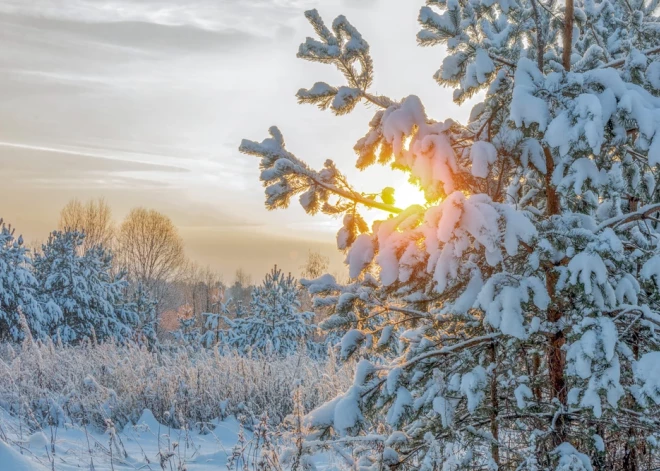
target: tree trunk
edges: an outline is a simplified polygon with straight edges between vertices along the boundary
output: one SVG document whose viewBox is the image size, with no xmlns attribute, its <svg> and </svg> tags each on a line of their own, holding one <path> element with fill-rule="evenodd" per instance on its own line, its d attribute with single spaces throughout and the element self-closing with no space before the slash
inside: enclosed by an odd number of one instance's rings
<svg viewBox="0 0 660 471">
<path fill-rule="evenodd" d="M 565 407 L 567 403 L 567 395 L 565 377 L 564 375 L 566 358 L 563 348 L 566 341 L 563 330 L 558 330 L 550 336 L 550 340 L 548 348 L 548 359 L 551 393 L 551 397 L 558 400 Z M 553 299 L 552 305 L 548 310 L 548 319 L 551 323 L 556 324 L 562 319 L 562 312 L 555 299 L 555 286 L 558 277 L 556 272 L 551 269 L 546 271 L 546 286 L 551 299 Z M 556 445 L 563 443 L 566 438 L 566 430 L 564 416 L 559 416 L 555 424 L 555 429 Z"/>
<path fill-rule="evenodd" d="M 556 399 L 565 407 L 567 403 L 567 395 L 565 379 L 565 353 L 563 349 L 566 341 L 564 331 L 558 330 L 551 335 L 547 351 L 551 398 Z M 546 174 L 545 178 L 546 188 L 546 204 L 547 216 L 551 217 L 560 213 L 560 206 L 559 199 L 552 181 L 552 175 L 554 171 L 554 162 L 552 154 L 548 148 L 544 146 L 544 151 L 546 159 Z M 553 266 L 547 266 L 545 270 L 546 282 L 546 288 L 551 301 L 548 311 L 548 321 L 556 325 L 561 319 L 563 314 L 557 298 L 555 288 L 558 276 Z M 557 446 L 566 440 L 566 429 L 564 416 L 560 415 L 555 423 L 554 445 Z"/>
<path fill-rule="evenodd" d="M 630 435 L 629 440 L 625 447 L 625 453 L 622 465 L 622 471 L 638 471 L 637 462 L 637 445 L 634 439 L 634 430 L 629 431 Z"/>
<path fill-rule="evenodd" d="M 544 59 L 545 43 L 543 35 L 543 28 L 540 15 L 537 7 L 536 0 L 531 0 L 531 1 L 536 29 L 537 45 L 537 65 L 540 71 L 543 72 L 544 66 Z"/>
<path fill-rule="evenodd" d="M 495 441 L 499 441 L 499 428 L 497 419 L 499 407 L 497 380 L 497 366 L 493 369 L 490 387 L 491 401 L 491 413 L 490 417 L 491 433 Z M 498 443 L 492 443 L 491 448 L 492 458 L 499 467 L 500 463 L 499 448 Z M 490 345 L 490 360 L 493 365 L 497 365 L 497 355 L 495 342 Z"/>
<path fill-rule="evenodd" d="M 574 4 L 573 0 L 566 0 L 563 39 L 563 51 L 562 60 L 565 71 L 570 71 L 571 63 L 572 43 L 573 35 L 574 13 Z"/>
<path fill-rule="evenodd" d="M 552 175 L 554 171 L 554 160 L 550 150 L 548 147 L 543 147 L 546 161 L 545 190 L 546 188 L 546 212 L 548 216 L 558 215 L 560 212 L 559 198 L 556 192 L 556 190 L 552 182 Z"/>
<path fill-rule="evenodd" d="M 539 405 L 542 399 L 542 394 L 541 387 L 538 382 L 538 377 L 541 366 L 541 357 L 539 353 L 535 352 L 532 357 L 532 377 L 534 382 L 534 386 L 532 390 L 534 398 Z"/>
<path fill-rule="evenodd" d="M 607 471 L 606 464 L 606 453 L 598 451 L 594 451 L 594 456 L 592 460 L 592 463 L 594 471 Z M 599 436 L 605 440 L 606 436 L 605 431 L 603 424 L 599 423 L 596 426 L 596 431 Z"/>
</svg>

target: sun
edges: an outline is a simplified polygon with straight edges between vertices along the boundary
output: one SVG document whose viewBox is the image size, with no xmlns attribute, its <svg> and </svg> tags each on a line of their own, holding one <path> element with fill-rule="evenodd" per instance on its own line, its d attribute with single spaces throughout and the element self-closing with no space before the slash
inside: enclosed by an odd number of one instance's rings
<svg viewBox="0 0 660 471">
<path fill-rule="evenodd" d="M 394 206 L 401 209 L 405 209 L 413 205 L 419 205 L 423 206 L 427 203 L 424 194 L 418 187 L 410 183 L 404 178 L 402 178 L 390 183 L 388 186 L 394 188 Z M 376 209 L 367 209 L 362 215 L 369 226 L 378 220 L 384 220 L 393 214 Z"/>
<path fill-rule="evenodd" d="M 405 180 L 394 186 L 395 191 L 394 195 L 395 201 L 395 206 L 404 209 L 412 205 L 426 205 L 426 199 L 424 193 L 416 186 Z"/>
</svg>

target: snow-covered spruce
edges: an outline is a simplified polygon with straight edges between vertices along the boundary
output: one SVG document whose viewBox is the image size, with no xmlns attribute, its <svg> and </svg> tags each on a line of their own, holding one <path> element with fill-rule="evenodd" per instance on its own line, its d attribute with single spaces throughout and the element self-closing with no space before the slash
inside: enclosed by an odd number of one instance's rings
<svg viewBox="0 0 660 471">
<path fill-rule="evenodd" d="M 339 114 L 350 112 L 360 100 L 378 108 L 367 133 L 355 146 L 359 169 L 378 163 L 406 172 L 426 195 L 427 205 L 395 208 L 389 191 L 378 199 L 367 197 L 352 187 L 330 159 L 319 172 L 288 151 L 277 127 L 264 142 L 243 141 L 241 151 L 259 157 L 268 209 L 285 208 L 296 195 L 306 212 L 343 215 L 344 224 L 336 237 L 354 281 L 343 287 L 326 277 L 307 283 L 326 303 L 338 307 L 328 326 L 345 330 L 343 352 L 370 355 L 359 367 L 353 387 L 308 416 L 318 439 L 308 442 L 310 448 L 352 443 L 358 469 L 507 469 L 530 470 L 653 469 L 660 466 L 658 370 L 660 311 L 660 194 L 657 183 L 660 160 L 660 25 L 656 0 L 569 0 L 565 2 L 460 0 L 429 0 L 420 12 L 419 44 L 445 46 L 448 52 L 435 78 L 441 85 L 453 87 L 455 102 L 483 94 L 466 124 L 433 121 L 416 95 L 394 100 L 371 93 L 373 66 L 366 40 L 340 15 L 328 29 L 315 10 L 306 14 L 320 39 L 308 38 L 299 51 L 300 58 L 336 66 L 347 82 L 338 86 L 319 84 L 298 92 L 299 100 Z M 382 210 L 391 216 L 368 227 L 360 213 L 366 208 Z M 390 360 L 377 350 L 389 346 L 396 358 Z"/>
<path fill-rule="evenodd" d="M 30 335 L 44 338 L 47 334 L 46 329 L 50 322 L 45 316 L 37 297 L 37 282 L 31 271 L 31 261 L 28 255 L 28 250 L 24 247 L 22 237 L 15 238 L 14 230 L 0 219 L 0 340 L 17 342 L 25 339 L 26 329 L 29 329 Z"/>
<path fill-rule="evenodd" d="M 182 317 L 178 319 L 179 327 L 173 334 L 174 338 L 182 345 L 196 347 L 200 342 L 200 330 L 195 317 Z"/>
<path fill-rule="evenodd" d="M 143 283 L 138 282 L 137 285 L 128 287 L 128 291 L 127 302 L 120 308 L 129 312 L 132 320 L 135 324 L 132 325 L 133 329 L 133 339 L 140 345 L 145 345 L 151 347 L 156 346 L 159 342 L 157 334 L 158 321 L 157 308 L 157 302 Z"/>
<path fill-rule="evenodd" d="M 218 313 L 203 313 L 202 315 L 204 319 L 204 329 L 199 338 L 199 341 L 201 345 L 207 348 L 213 347 L 224 341 L 225 337 L 225 331 L 223 330 L 224 318 L 229 315 L 229 307 L 223 303 L 218 303 Z M 240 308 L 236 310 L 239 311 Z"/>
<path fill-rule="evenodd" d="M 275 266 L 265 277 L 261 285 L 253 289 L 249 315 L 232 319 L 223 317 L 229 328 L 225 333 L 224 343 L 242 355 L 260 354 L 284 356 L 292 355 L 303 348 L 312 356 L 317 356 L 324 351 L 314 340 L 316 326 L 311 323 L 313 312 L 300 312 L 300 288 L 296 279 L 290 275 L 286 275 Z"/>
<path fill-rule="evenodd" d="M 51 336 L 58 337 L 65 343 L 77 342 L 94 337 L 98 340 L 112 338 L 118 341 L 131 340 L 133 334 L 132 327 L 138 325 L 139 321 L 134 310 L 128 308 L 124 299 L 126 284 L 121 275 L 116 276 L 112 274 L 112 256 L 103 246 L 95 246 L 89 249 L 83 254 L 78 250 L 84 239 L 84 234 L 76 231 L 54 231 L 34 259 L 34 273 L 38 284 L 40 300 L 50 322 L 48 326 Z"/>
</svg>

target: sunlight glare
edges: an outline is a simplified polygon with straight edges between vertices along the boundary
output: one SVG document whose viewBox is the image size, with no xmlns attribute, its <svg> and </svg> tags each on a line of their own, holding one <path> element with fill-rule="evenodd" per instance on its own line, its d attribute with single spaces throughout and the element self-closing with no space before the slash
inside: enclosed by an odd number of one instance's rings
<svg viewBox="0 0 660 471">
<path fill-rule="evenodd" d="M 410 135 L 404 139 L 403 144 L 403 149 L 406 150 L 410 150 L 410 145 L 412 141 L 413 137 L 413 134 Z"/>
<path fill-rule="evenodd" d="M 395 190 L 394 196 L 395 200 L 394 206 L 395 206 L 401 209 L 405 209 L 412 205 L 420 205 L 424 206 L 427 203 L 423 192 L 418 189 L 418 187 L 410 183 L 404 179 L 391 185 Z M 391 214 L 378 210 L 367 210 L 362 213 L 363 216 L 370 228 L 375 220 L 386 220 Z"/>
<path fill-rule="evenodd" d="M 405 209 L 412 205 L 426 205 L 426 200 L 424 194 L 417 186 L 405 181 L 404 181 L 393 187 L 396 189 L 394 195 L 395 199 L 395 206 Z"/>
</svg>

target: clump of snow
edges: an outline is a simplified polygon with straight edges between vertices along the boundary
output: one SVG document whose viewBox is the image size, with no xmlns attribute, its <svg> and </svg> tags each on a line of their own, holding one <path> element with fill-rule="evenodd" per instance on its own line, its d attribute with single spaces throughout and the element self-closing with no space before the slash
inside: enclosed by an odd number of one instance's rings
<svg viewBox="0 0 660 471">
<path fill-rule="evenodd" d="M 647 402 L 645 398 L 649 398 L 657 404 L 660 404 L 660 352 L 650 352 L 643 355 L 639 360 L 634 363 L 633 369 L 635 377 L 640 385 L 638 399 L 645 407 Z"/>
<path fill-rule="evenodd" d="M 339 398 L 334 409 L 333 426 L 339 435 L 345 435 L 359 423 L 363 418 L 359 402 L 361 398 L 361 389 L 357 386 L 352 386 L 344 395 Z"/>
<path fill-rule="evenodd" d="M 643 279 L 655 282 L 656 286 L 660 289 L 660 255 L 656 255 L 652 257 L 645 263 L 640 272 L 640 277 Z"/>
<path fill-rule="evenodd" d="M 470 152 L 472 163 L 472 167 L 471 171 L 474 176 L 482 178 L 487 178 L 491 166 L 497 159 L 497 150 L 490 142 L 482 141 L 477 141 L 472 146 Z"/>
<path fill-rule="evenodd" d="M 646 77 L 648 81 L 655 90 L 660 90 L 660 61 L 655 61 L 650 64 L 647 68 L 646 73 Z"/>
<path fill-rule="evenodd" d="M 346 261 L 349 267 L 349 276 L 352 278 L 356 278 L 368 264 L 370 264 L 374 257 L 374 242 L 372 238 L 369 234 L 362 234 L 357 237 L 350 250 L 347 256 Z"/>
<path fill-rule="evenodd" d="M 516 404 L 519 409 L 525 409 L 527 404 L 526 399 L 529 399 L 533 397 L 531 389 L 527 385 L 523 383 L 518 386 L 514 391 L 514 395 L 516 399 Z"/>
<path fill-rule="evenodd" d="M 593 253 L 581 252 L 571 259 L 568 265 L 568 269 L 571 274 L 570 279 L 570 283 L 574 285 L 580 282 L 583 286 L 586 294 L 592 293 L 593 289 L 593 279 L 595 279 L 596 283 L 602 285 L 606 283 L 607 279 L 607 269 L 601 257 L 597 254 Z"/>
<path fill-rule="evenodd" d="M 442 396 L 439 396 L 434 399 L 433 404 L 433 410 L 439 414 L 442 422 L 442 426 L 445 428 L 451 427 L 453 423 L 456 408 L 458 404 L 459 400 L 458 398 L 446 398 Z"/>
<path fill-rule="evenodd" d="M 549 115 L 547 103 L 542 99 L 534 95 L 540 85 L 544 83 L 544 77 L 532 60 L 525 58 L 521 58 L 518 63 L 515 73 L 515 85 L 511 107 L 510 117 L 518 127 L 525 126 L 530 126 L 535 123 L 538 124 L 540 130 L 544 131 L 548 125 Z"/>
<path fill-rule="evenodd" d="M 462 376 L 461 381 L 460 390 L 467 399 L 467 406 L 470 413 L 474 412 L 485 396 L 484 390 L 486 383 L 487 376 L 484 368 L 480 366 L 476 366 L 472 371 L 467 373 Z"/>
<path fill-rule="evenodd" d="M 363 332 L 357 329 L 351 329 L 342 337 L 340 354 L 341 358 L 348 358 L 359 346 L 361 342 L 365 340 L 366 336 Z"/>
<path fill-rule="evenodd" d="M 553 454 L 558 455 L 558 464 L 555 471 L 594 471 L 590 460 L 587 455 L 579 452 L 569 443 L 561 443 L 553 452 Z"/>
</svg>

